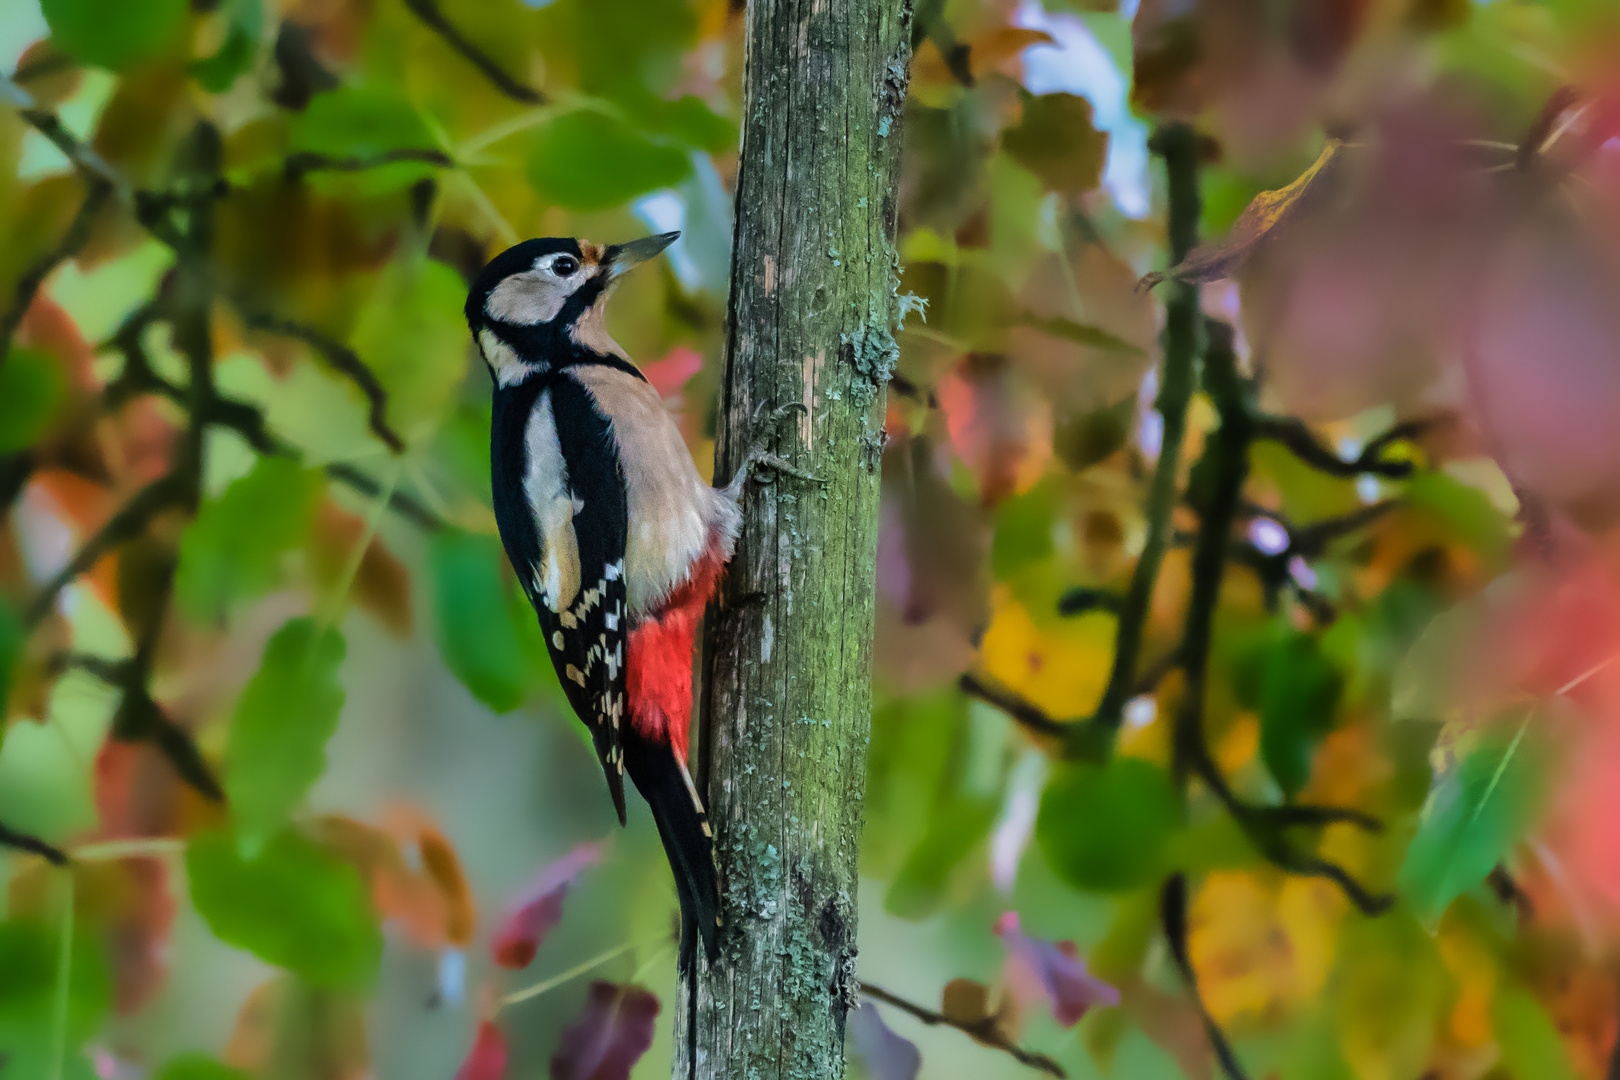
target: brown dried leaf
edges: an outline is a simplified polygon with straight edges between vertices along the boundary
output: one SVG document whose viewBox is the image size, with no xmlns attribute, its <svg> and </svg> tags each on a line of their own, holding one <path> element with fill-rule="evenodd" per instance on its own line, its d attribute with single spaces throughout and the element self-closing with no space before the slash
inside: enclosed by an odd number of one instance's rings
<svg viewBox="0 0 1620 1080">
<path fill-rule="evenodd" d="M 1100 185 L 1108 147 L 1108 135 L 1094 128 L 1092 103 L 1081 97 L 1064 92 L 1025 97 L 1021 122 L 1003 134 L 1002 145 L 1009 155 L 1036 175 L 1047 189 L 1065 194 L 1076 195 L 1094 190 Z"/>
<path fill-rule="evenodd" d="M 370 1058 L 363 1001 L 344 994 L 309 987 L 286 975 L 275 977 L 257 987 L 244 1003 L 222 1056 L 224 1063 L 248 1072 L 260 1080 L 360 1080 L 370 1074 Z"/>
<path fill-rule="evenodd" d="M 1218 243 L 1198 246 L 1182 261 L 1165 272 L 1154 272 L 1144 275 L 1138 283 L 1138 290 L 1148 290 L 1165 280 L 1205 282 L 1233 276 L 1265 241 L 1269 239 L 1287 222 L 1329 189 L 1342 164 L 1344 143 L 1337 138 L 1329 138 L 1317 160 L 1291 184 L 1279 190 L 1261 192 L 1249 204 L 1224 240 Z"/>
<path fill-rule="evenodd" d="M 966 1025 L 978 1025 L 991 1016 L 989 987 L 979 981 L 963 978 L 956 978 L 947 983 L 943 989 L 941 1013 L 954 1022 Z"/>
</svg>

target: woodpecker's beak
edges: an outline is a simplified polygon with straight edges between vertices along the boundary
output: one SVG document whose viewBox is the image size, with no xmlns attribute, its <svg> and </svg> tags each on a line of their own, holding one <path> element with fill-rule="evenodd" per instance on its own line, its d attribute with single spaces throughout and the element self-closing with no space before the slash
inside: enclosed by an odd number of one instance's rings
<svg viewBox="0 0 1620 1080">
<path fill-rule="evenodd" d="M 680 236 L 680 232 L 676 231 L 648 237 L 625 244 L 608 246 L 605 255 L 610 277 L 617 278 L 635 267 L 656 257 Z"/>
</svg>

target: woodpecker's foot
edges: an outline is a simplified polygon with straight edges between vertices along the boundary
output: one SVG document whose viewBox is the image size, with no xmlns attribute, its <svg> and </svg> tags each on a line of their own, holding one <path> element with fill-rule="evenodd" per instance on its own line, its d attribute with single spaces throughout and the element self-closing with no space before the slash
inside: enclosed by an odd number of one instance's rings
<svg viewBox="0 0 1620 1080">
<path fill-rule="evenodd" d="M 794 402 L 776 408 L 765 423 L 760 422 L 759 409 L 756 409 L 752 424 L 755 434 L 753 444 L 725 490 L 737 497 L 756 469 L 763 468 L 811 483 L 824 484 L 825 479 L 800 469 L 768 449 L 774 441 L 777 427 L 782 420 L 794 412 L 808 412 L 802 403 Z"/>
<path fill-rule="evenodd" d="M 764 468 L 811 483 L 825 484 L 826 480 L 809 472 L 799 469 L 779 456 L 765 451 L 763 447 L 755 446 L 739 471 L 743 479 L 741 483 L 745 484 L 752 469 Z"/>
</svg>

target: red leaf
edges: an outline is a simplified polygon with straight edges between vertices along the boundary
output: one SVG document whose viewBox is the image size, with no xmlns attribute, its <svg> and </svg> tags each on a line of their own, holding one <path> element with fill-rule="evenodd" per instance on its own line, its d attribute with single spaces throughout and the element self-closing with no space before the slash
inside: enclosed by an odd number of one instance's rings
<svg viewBox="0 0 1620 1080">
<path fill-rule="evenodd" d="M 848 1017 L 849 1032 L 872 1080 L 915 1080 L 920 1070 L 920 1053 L 914 1044 L 893 1032 L 883 1021 L 878 1009 L 869 1002 L 864 1002 Z"/>
<path fill-rule="evenodd" d="M 668 399 L 677 396 L 685 384 L 701 369 L 703 361 L 702 355 L 687 346 L 676 346 L 661 359 L 642 365 L 642 373 L 663 398 Z"/>
<path fill-rule="evenodd" d="M 953 449 L 978 478 L 982 501 L 988 506 L 1028 489 L 1040 478 L 1052 453 L 1053 416 L 1050 402 L 1008 365 L 1004 357 L 970 353 L 939 383 L 938 395 Z"/>
<path fill-rule="evenodd" d="M 492 941 L 492 950 L 495 961 L 504 968 L 521 969 L 531 962 L 544 939 L 560 920 L 564 898 L 582 871 L 601 860 L 604 844 L 597 842 L 581 843 L 567 854 L 543 868 L 523 891 L 504 916 Z"/>
<path fill-rule="evenodd" d="M 1020 931 L 1018 914 L 1008 911 L 996 923 L 996 931 L 1008 948 L 1006 978 L 1010 993 L 1025 1001 L 1044 996 L 1052 1002 L 1054 1016 L 1062 1026 L 1072 1026 L 1094 1005 L 1118 1005 L 1120 993 L 1112 986 L 1089 974 L 1072 941 L 1052 943 L 1026 936 Z"/>
<path fill-rule="evenodd" d="M 628 1080 L 632 1067 L 651 1045 L 660 1004 L 655 996 L 643 988 L 597 981 L 590 988 L 585 1006 L 578 1018 L 563 1033 L 560 1046 L 549 1062 L 551 1080 Z"/>
<path fill-rule="evenodd" d="M 455 1075 L 454 1080 L 502 1080 L 505 1074 L 508 1056 L 508 1050 L 504 1037 L 496 1024 L 488 1019 L 480 1023 L 473 1046 Z"/>
</svg>

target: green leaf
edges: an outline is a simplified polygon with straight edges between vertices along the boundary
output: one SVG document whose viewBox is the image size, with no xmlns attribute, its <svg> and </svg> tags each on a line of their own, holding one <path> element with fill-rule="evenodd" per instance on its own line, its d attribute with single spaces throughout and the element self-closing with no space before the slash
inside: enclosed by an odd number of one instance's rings
<svg viewBox="0 0 1620 1080">
<path fill-rule="evenodd" d="M 410 102 L 395 93 L 377 88 L 347 86 L 316 96 L 293 122 L 289 148 L 296 153 L 314 154 L 337 159 L 369 159 L 394 150 L 440 150 L 422 115 Z M 315 173 L 310 178 L 318 184 L 350 184 L 364 194 L 381 194 L 405 188 L 437 172 L 433 165 L 417 162 L 398 162 L 343 174 Z"/>
<path fill-rule="evenodd" d="M 156 1075 L 155 1080 L 250 1080 L 247 1073 L 225 1065 L 206 1055 L 198 1053 L 187 1053 L 170 1060 Z"/>
<path fill-rule="evenodd" d="M 1082 761 L 1056 769 L 1043 795 L 1036 825 L 1036 839 L 1056 874 L 1078 888 L 1102 891 L 1124 891 L 1151 881 L 1163 867 L 1167 845 L 1177 825 L 1179 813 L 1176 793 L 1162 769 L 1138 757 L 1117 757 L 1104 766 Z"/>
<path fill-rule="evenodd" d="M 942 902 L 952 872 L 989 833 L 998 809 L 998 800 L 994 798 L 959 797 L 933 809 L 926 831 L 907 857 L 885 897 L 885 910 L 903 919 L 922 919 L 934 913 Z"/>
<path fill-rule="evenodd" d="M 1003 134 L 1002 145 L 1009 155 L 1037 175 L 1048 189 L 1067 194 L 1079 194 L 1096 189 L 1100 183 L 1108 145 L 1108 136 L 1093 127 L 1091 102 L 1084 98 L 1064 92 L 1037 96 L 1024 96 L 1021 123 Z"/>
<path fill-rule="evenodd" d="M 15 920 L 0 924 L 0 1077 L 49 1077 L 56 1051 L 55 1040 L 61 925 Z M 67 1077 L 77 1080 L 95 1076 L 77 1049 L 99 1029 L 111 1002 L 111 982 L 104 955 L 89 934 L 76 927 L 68 972 L 66 1044 Z"/>
<path fill-rule="evenodd" d="M 1492 1000 L 1493 1027 L 1506 1076 L 1516 1080 L 1576 1080 L 1578 1075 L 1569 1061 L 1563 1038 L 1555 1024 L 1538 1001 L 1522 987 L 1509 985 L 1498 989 Z"/>
<path fill-rule="evenodd" d="M 1053 438 L 1054 451 L 1070 469 L 1079 471 L 1104 460 L 1124 446 L 1129 438 L 1135 418 L 1137 400 L 1134 394 L 1113 405 L 1087 412 L 1062 414 L 1058 419 Z"/>
<path fill-rule="evenodd" d="M 14 671 L 26 644 L 27 634 L 20 614 L 9 600 L 0 595 L 0 741 L 3 741 L 5 724 L 8 713 L 8 704 Z"/>
<path fill-rule="evenodd" d="M 44 434 L 58 413 L 66 397 L 67 387 L 61 364 L 48 354 L 33 349 L 12 349 L 0 370 L 0 454 L 10 454 L 30 446 Z"/>
<path fill-rule="evenodd" d="M 698 96 L 686 95 L 674 101 L 651 98 L 634 106 L 635 119 L 649 132 L 669 137 L 694 148 L 716 154 L 737 149 L 739 131 L 735 123 L 715 113 Z"/>
<path fill-rule="evenodd" d="M 438 640 L 448 667 L 479 700 L 496 712 L 507 712 L 518 707 L 536 684 L 545 651 L 534 613 L 501 574 L 504 554 L 494 537 L 447 531 L 433 537 L 431 560 L 435 588 Z"/>
<path fill-rule="evenodd" d="M 260 0 L 229 0 L 226 16 L 228 21 L 226 36 L 218 51 L 209 57 L 194 61 L 190 67 L 191 73 L 205 89 L 218 94 L 228 90 L 238 77 L 251 67 L 257 55 L 263 23 L 263 12 Z"/>
<path fill-rule="evenodd" d="M 176 41 L 187 20 L 189 5 L 187 0 L 41 0 L 41 7 L 55 43 L 85 64 L 120 70 L 161 53 Z"/>
<path fill-rule="evenodd" d="M 575 210 L 595 210 L 621 205 L 642 194 L 679 183 L 689 175 L 692 166 L 687 151 L 648 138 L 614 115 L 594 109 L 582 109 L 563 114 L 537 128 L 531 146 L 528 165 L 529 180 L 542 196 L 559 205 Z"/>
<path fill-rule="evenodd" d="M 1512 543 L 1507 517 L 1494 507 L 1485 493 L 1442 472 L 1424 472 L 1406 482 L 1404 497 L 1410 512 L 1437 517 L 1460 541 L 1478 554 L 1494 569 L 1504 568 L 1509 560 Z"/>
<path fill-rule="evenodd" d="M 388 397 L 387 414 L 390 425 L 409 444 L 432 433 L 456 399 L 455 390 L 466 376 L 469 338 L 462 312 L 467 288 L 457 273 L 441 261 L 419 258 L 391 262 L 382 274 L 351 336 L 349 343 L 376 375 Z"/>
<path fill-rule="evenodd" d="M 303 541 L 324 486 L 322 475 L 284 458 L 261 457 L 251 472 L 232 483 L 219 497 L 206 500 L 182 538 L 174 591 L 182 611 L 199 621 L 217 620 L 233 603 L 263 595 L 277 584 L 282 555 Z"/>
<path fill-rule="evenodd" d="M 1061 510 L 1059 503 L 1063 485 L 1050 476 L 1026 492 L 1004 500 L 995 507 L 991 547 L 991 565 L 996 581 L 1006 581 L 1023 569 L 1050 556 L 1054 549 L 1053 533 Z"/>
<path fill-rule="evenodd" d="M 1343 686 L 1343 677 L 1333 663 L 1324 656 L 1316 639 L 1307 634 L 1289 631 L 1272 646 L 1267 655 L 1260 690 L 1260 738 L 1262 759 L 1284 793 L 1292 797 L 1310 778 L 1312 756 L 1318 741 L 1331 729 Z"/>
<path fill-rule="evenodd" d="M 1538 771 L 1525 745 L 1533 714 L 1525 716 L 1510 737 L 1501 731 L 1490 731 L 1457 763 L 1434 778 L 1415 839 L 1409 847 L 1398 881 L 1422 920 L 1433 925 L 1457 896 L 1479 884 L 1522 836 L 1530 824 L 1537 803 Z"/>
<path fill-rule="evenodd" d="M 354 866 L 289 827 L 273 837 L 255 859 L 245 859 L 230 833 L 209 831 L 193 838 L 186 851 L 186 868 L 194 906 L 219 939 L 324 987 L 357 987 L 374 981 L 382 951 L 383 938 L 365 886 Z"/>
<path fill-rule="evenodd" d="M 336 729 L 345 694 L 337 678 L 345 652 L 345 642 L 337 628 L 319 626 L 309 617 L 291 619 L 267 642 L 259 668 L 241 693 L 227 738 L 224 784 L 241 843 L 252 854 L 281 826 L 325 769 L 325 745 Z"/>
</svg>

